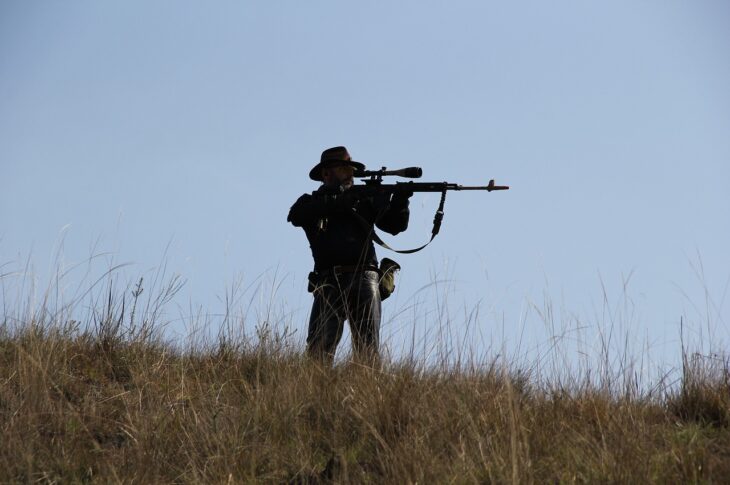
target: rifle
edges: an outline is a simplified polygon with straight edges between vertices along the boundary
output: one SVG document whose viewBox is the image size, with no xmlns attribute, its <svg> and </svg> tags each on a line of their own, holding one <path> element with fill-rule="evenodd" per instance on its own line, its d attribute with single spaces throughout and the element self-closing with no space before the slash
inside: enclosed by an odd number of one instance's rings
<svg viewBox="0 0 730 485">
<path fill-rule="evenodd" d="M 406 254 L 415 253 L 430 244 L 439 232 L 443 218 L 446 195 L 448 191 L 477 190 L 490 192 L 496 190 L 508 190 L 509 186 L 496 185 L 493 179 L 485 186 L 464 186 L 453 183 L 443 182 L 396 182 L 392 184 L 383 184 L 383 176 L 398 176 L 406 178 L 420 178 L 423 170 L 419 167 L 410 167 L 394 170 L 388 170 L 385 166 L 378 170 L 364 170 L 354 172 L 354 178 L 370 178 L 364 181 L 364 185 L 353 185 L 349 190 L 367 193 L 387 193 L 394 194 L 398 193 L 433 192 L 441 192 L 441 197 L 439 205 L 434 217 L 431 239 L 421 247 L 408 250 L 395 250 L 382 241 L 372 228 L 373 240 L 380 245 L 395 252 Z M 369 224 L 356 213 L 355 217 L 360 217 L 360 223 Z"/>
<path fill-rule="evenodd" d="M 380 190 L 392 192 L 404 191 L 413 192 L 445 192 L 451 190 L 485 190 L 490 192 L 494 190 L 508 190 L 510 186 L 496 186 L 493 179 L 485 186 L 464 186 L 452 183 L 444 182 L 428 182 L 424 183 L 408 182 L 397 182 L 394 184 L 383 184 L 383 176 L 399 176 L 407 178 L 420 178 L 423 170 L 419 167 L 411 167 L 395 170 L 388 170 L 385 166 L 378 170 L 368 170 L 358 171 L 354 173 L 354 177 L 360 178 L 371 177 L 365 181 L 365 187 L 376 187 Z"/>
</svg>

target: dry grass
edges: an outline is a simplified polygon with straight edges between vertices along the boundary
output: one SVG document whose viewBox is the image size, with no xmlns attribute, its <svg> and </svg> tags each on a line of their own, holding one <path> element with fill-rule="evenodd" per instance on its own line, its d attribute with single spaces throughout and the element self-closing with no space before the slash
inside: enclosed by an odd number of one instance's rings
<svg viewBox="0 0 730 485">
<path fill-rule="evenodd" d="M 729 388 L 727 378 L 716 380 L 694 373 L 679 392 L 662 400 L 618 395 L 591 388 L 539 389 L 531 386 L 529 376 L 520 377 L 496 366 L 456 371 L 426 370 L 415 365 L 391 364 L 378 371 L 351 364 L 325 370 L 284 349 L 222 346 L 205 351 L 180 353 L 154 341 L 104 341 L 91 334 L 71 336 L 31 327 L 0 340 L 0 481 L 242 482 L 301 483 L 347 482 L 432 483 L 454 482 L 671 482 L 726 481 L 730 475 Z"/>
<path fill-rule="evenodd" d="M 535 377 L 530 371 L 494 361 L 450 367 L 413 362 L 387 362 L 378 370 L 347 362 L 328 370 L 306 359 L 284 339 L 262 332 L 255 340 L 224 338 L 214 344 L 193 344 L 184 349 L 163 341 L 155 330 L 157 306 L 138 311 L 139 287 L 130 305 L 114 303 L 111 291 L 82 324 L 69 319 L 68 312 L 27 311 L 25 319 L 5 316 L 0 332 L 0 481 L 4 482 L 281 483 L 645 483 L 730 482 L 730 384 L 727 360 L 686 357 L 682 383 L 645 391 L 618 390 L 581 378 L 559 384 Z"/>
</svg>

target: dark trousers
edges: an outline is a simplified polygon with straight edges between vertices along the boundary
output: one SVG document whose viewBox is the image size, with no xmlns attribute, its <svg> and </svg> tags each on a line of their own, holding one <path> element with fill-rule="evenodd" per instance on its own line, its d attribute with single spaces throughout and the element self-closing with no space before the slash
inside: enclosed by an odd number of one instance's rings
<svg viewBox="0 0 730 485">
<path fill-rule="evenodd" d="M 381 320 L 381 301 L 379 291 L 379 276 L 377 271 L 367 271 L 330 275 L 321 282 L 314 291 L 314 300 L 310 317 L 307 341 L 307 351 L 310 356 L 320 359 L 331 365 L 344 328 L 344 321 L 348 320 L 352 336 L 352 347 L 356 358 L 373 363 L 378 359 L 379 333 Z"/>
</svg>

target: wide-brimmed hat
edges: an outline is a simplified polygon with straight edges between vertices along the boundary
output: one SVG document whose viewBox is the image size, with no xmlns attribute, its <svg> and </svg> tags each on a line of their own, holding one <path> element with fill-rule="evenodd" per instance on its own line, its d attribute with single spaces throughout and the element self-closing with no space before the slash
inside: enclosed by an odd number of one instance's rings
<svg viewBox="0 0 730 485">
<path fill-rule="evenodd" d="M 344 146 L 339 146 L 327 149 L 322 152 L 320 162 L 311 169 L 309 175 L 311 180 L 319 181 L 323 181 L 321 174 L 321 169 L 324 168 L 339 165 L 347 165 L 352 167 L 357 171 L 365 170 L 365 165 L 361 163 L 352 160 L 347 150 Z"/>
</svg>

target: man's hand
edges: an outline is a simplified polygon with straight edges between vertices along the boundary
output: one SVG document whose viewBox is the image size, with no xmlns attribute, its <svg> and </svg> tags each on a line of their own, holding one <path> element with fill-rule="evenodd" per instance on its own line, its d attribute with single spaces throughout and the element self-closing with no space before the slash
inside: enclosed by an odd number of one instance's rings
<svg viewBox="0 0 730 485">
<path fill-rule="evenodd" d="M 399 187 L 398 191 L 394 192 L 391 202 L 391 207 L 396 209 L 400 209 L 408 207 L 408 200 L 413 196 L 414 192 L 408 187 Z"/>
<path fill-rule="evenodd" d="M 408 188 L 408 184 L 403 184 L 403 188 L 399 187 L 399 191 L 398 189 L 394 194 L 394 198 L 408 199 L 414 195 L 414 194 L 413 190 L 409 187 Z"/>
</svg>

